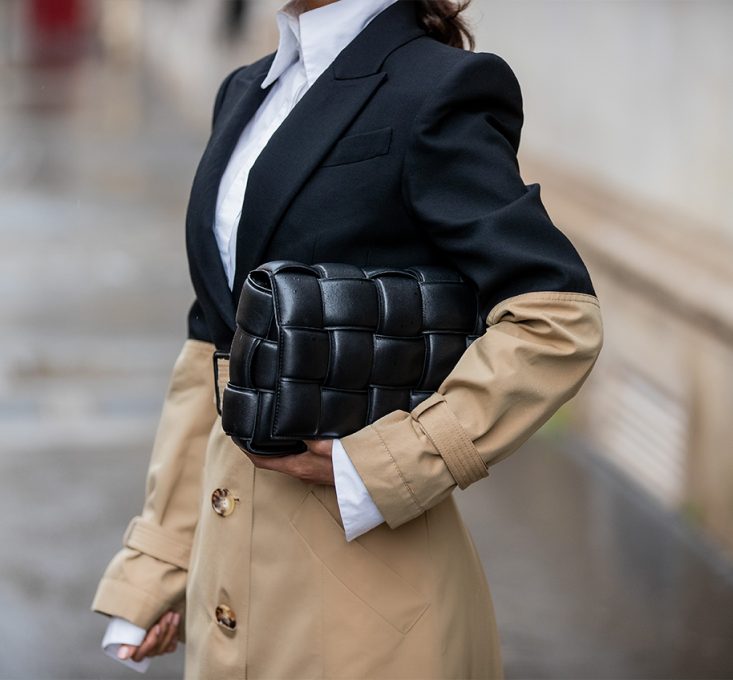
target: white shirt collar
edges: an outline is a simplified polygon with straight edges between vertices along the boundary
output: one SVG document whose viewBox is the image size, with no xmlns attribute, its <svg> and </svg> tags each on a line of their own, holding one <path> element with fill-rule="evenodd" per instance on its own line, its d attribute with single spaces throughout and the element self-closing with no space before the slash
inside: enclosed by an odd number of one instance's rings
<svg viewBox="0 0 733 680">
<path fill-rule="evenodd" d="M 374 17 L 397 0 L 341 0 L 307 11 L 303 11 L 304 3 L 300 0 L 288 0 L 277 13 L 276 18 L 279 34 L 279 43 L 275 57 L 261 87 L 266 88 L 278 79 L 288 67 L 300 59 L 303 65 L 309 88 L 336 57 L 361 31 Z"/>
</svg>

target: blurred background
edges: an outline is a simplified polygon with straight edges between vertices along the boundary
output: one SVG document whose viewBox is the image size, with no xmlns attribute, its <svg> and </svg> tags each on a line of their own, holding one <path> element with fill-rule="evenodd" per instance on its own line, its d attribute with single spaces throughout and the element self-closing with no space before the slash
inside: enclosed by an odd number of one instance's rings
<svg viewBox="0 0 733 680">
<path fill-rule="evenodd" d="M 605 344 L 594 372 L 579 394 L 519 451 L 459 497 L 494 594 L 508 678 L 733 678 L 733 152 L 733 2 L 719 1 L 474 0 L 470 12 L 480 51 L 497 52 L 513 67 L 523 88 L 526 118 L 519 162 L 526 182 L 539 182 L 552 220 L 572 239 L 591 271 L 604 316 Z M 276 48 L 276 0 L 0 0 L 0 655 L 0 678 L 121 678 L 135 675 L 99 651 L 105 618 L 88 610 L 98 579 L 140 506 L 149 452 L 170 369 L 185 336 L 185 315 L 192 298 L 184 254 L 183 220 L 191 180 L 208 135 L 215 90 L 227 72 Z M 181 677 L 181 648 L 173 656 L 154 659 L 148 678 Z"/>
</svg>

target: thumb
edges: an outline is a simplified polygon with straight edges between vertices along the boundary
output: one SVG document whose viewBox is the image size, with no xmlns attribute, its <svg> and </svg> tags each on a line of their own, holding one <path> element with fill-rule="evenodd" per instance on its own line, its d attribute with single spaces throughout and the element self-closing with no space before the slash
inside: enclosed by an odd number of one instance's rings
<svg viewBox="0 0 733 680">
<path fill-rule="evenodd" d="M 117 652 L 117 657 L 122 660 L 125 660 L 131 657 L 137 647 L 126 645 L 120 645 L 120 646 Z"/>
<path fill-rule="evenodd" d="M 332 452 L 332 445 L 333 443 L 331 439 L 321 439 L 317 440 L 303 440 L 311 453 L 321 456 L 331 456 Z"/>
</svg>

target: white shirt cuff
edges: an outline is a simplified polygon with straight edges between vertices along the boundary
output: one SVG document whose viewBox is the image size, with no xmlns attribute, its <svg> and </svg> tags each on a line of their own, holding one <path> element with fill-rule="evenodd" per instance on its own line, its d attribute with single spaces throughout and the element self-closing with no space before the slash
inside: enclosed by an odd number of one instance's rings
<svg viewBox="0 0 733 680">
<path fill-rule="evenodd" d="M 342 521 L 347 541 L 350 541 L 384 522 L 384 518 L 369 494 L 368 490 L 346 452 L 339 439 L 333 439 L 332 456 L 336 493 Z"/>
<path fill-rule="evenodd" d="M 109 656 L 121 663 L 138 672 L 142 673 L 146 672 L 150 664 L 151 658 L 147 657 L 141 661 L 135 661 L 130 658 L 124 660 L 117 657 L 118 648 L 122 645 L 129 645 L 140 646 L 146 635 L 146 630 L 120 617 L 112 617 L 109 622 L 101 644 L 103 651 Z"/>
</svg>

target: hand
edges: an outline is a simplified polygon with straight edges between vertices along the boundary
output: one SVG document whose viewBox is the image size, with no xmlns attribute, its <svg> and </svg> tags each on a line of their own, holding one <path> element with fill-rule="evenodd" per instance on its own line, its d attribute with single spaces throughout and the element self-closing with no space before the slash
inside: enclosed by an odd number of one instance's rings
<svg viewBox="0 0 733 680">
<path fill-rule="evenodd" d="M 319 484 L 334 485 L 334 476 L 332 458 L 332 440 L 328 439 L 320 440 L 305 440 L 308 450 L 302 453 L 276 457 L 258 455 L 243 449 L 244 453 L 250 458 L 256 467 L 275 471 L 290 475 L 306 482 Z"/>
<path fill-rule="evenodd" d="M 172 611 L 168 611 L 162 615 L 158 621 L 150 627 L 143 641 L 139 646 L 129 645 L 121 645 L 117 653 L 118 659 L 131 659 L 135 661 L 141 661 L 146 657 L 151 657 L 176 651 L 178 641 L 177 634 L 180 621 L 180 614 Z"/>
</svg>

